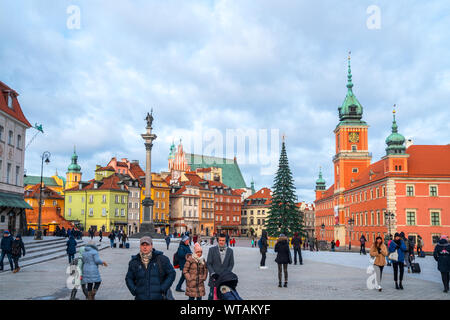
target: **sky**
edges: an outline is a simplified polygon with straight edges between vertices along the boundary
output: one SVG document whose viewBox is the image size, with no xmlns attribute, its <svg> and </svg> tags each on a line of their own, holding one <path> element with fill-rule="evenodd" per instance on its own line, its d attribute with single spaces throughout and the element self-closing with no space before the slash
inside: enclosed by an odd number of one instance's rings
<svg viewBox="0 0 450 320">
<path fill-rule="evenodd" d="M 50 164 L 44 166 L 44 175 L 65 174 L 75 145 L 84 180 L 94 178 L 95 165 L 106 165 L 112 157 L 138 160 L 145 168 L 145 148 L 140 135 L 145 132 L 145 115 L 153 108 L 153 132 L 157 135 L 152 152 L 152 172 L 166 170 L 170 144 L 182 139 L 185 152 L 199 151 L 206 155 L 235 154 L 247 186 L 254 179 L 256 189 L 272 187 L 283 133 L 299 200 L 313 202 L 315 182 L 320 166 L 328 188 L 333 182 L 334 129 L 338 123 L 338 108 L 346 97 L 347 57 L 350 49 L 354 92 L 363 107 L 363 120 L 369 124 L 369 147 L 373 163 L 385 155 L 385 139 L 391 133 L 392 107 L 396 103 L 396 118 L 400 133 L 415 144 L 450 144 L 450 2 L 446 0 L 411 1 L 341 0 L 302 1 L 292 0 L 201 0 L 197 1 L 151 0 L 110 1 L 102 0 L 0 0 L 0 58 L 2 62 L 1 80 L 19 93 L 19 102 L 29 122 L 43 124 L 44 134 L 38 134 L 26 149 L 25 168 L 28 175 L 40 175 L 40 156 L 45 150 L 51 153 Z M 226 144 L 226 130 L 258 132 L 258 149 L 253 143 L 245 148 L 220 151 L 213 142 Z M 276 163 L 267 167 L 262 146 L 269 150 Z M 27 144 L 37 131 L 32 128 L 27 131 Z"/>
</svg>

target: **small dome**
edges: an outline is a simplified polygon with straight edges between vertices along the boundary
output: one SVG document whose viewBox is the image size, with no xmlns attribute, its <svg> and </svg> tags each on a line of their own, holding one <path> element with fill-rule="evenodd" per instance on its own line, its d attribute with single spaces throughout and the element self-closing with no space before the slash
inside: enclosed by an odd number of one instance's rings
<svg viewBox="0 0 450 320">
<path fill-rule="evenodd" d="M 399 145 L 403 145 L 405 141 L 405 137 L 402 135 L 398 133 L 391 133 L 386 139 L 386 141 L 385 141 L 387 145 L 393 145 L 391 144 Z"/>
</svg>

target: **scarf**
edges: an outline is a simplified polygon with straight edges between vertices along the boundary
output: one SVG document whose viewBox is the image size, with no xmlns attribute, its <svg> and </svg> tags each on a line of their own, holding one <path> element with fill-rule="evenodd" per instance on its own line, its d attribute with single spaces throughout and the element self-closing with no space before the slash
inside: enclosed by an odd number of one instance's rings
<svg viewBox="0 0 450 320">
<path fill-rule="evenodd" d="M 150 260 L 152 257 L 152 252 L 148 253 L 150 254 L 145 254 L 141 252 L 140 251 L 141 260 L 145 267 L 146 269 L 148 265 Z"/>
<path fill-rule="evenodd" d="M 199 257 L 195 254 L 193 254 L 192 257 L 194 260 L 195 261 L 199 264 L 203 264 L 204 262 L 204 258 L 203 256 Z"/>
</svg>

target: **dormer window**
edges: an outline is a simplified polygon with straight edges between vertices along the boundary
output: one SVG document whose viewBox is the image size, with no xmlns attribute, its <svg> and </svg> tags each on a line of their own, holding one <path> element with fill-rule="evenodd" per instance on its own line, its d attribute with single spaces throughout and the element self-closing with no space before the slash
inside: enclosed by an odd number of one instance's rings
<svg viewBox="0 0 450 320">
<path fill-rule="evenodd" d="M 7 96 L 7 104 L 10 109 L 13 109 L 13 94 L 11 93 L 10 92 Z"/>
</svg>

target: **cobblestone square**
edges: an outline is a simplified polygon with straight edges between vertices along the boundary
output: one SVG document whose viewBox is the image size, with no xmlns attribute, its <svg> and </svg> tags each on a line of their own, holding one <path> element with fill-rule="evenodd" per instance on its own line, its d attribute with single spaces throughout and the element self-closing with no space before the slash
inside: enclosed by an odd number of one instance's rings
<svg viewBox="0 0 450 320">
<path fill-rule="evenodd" d="M 258 248 L 251 248 L 246 240 L 238 240 L 237 246 L 233 248 L 235 257 L 235 266 L 233 271 L 239 276 L 238 293 L 246 300 L 320 300 L 324 299 L 341 300 L 359 299 L 366 300 L 376 299 L 387 300 L 398 299 L 413 300 L 420 299 L 435 300 L 450 299 L 450 294 L 444 293 L 434 258 L 428 256 L 420 261 L 422 269 L 422 274 L 410 274 L 405 272 L 404 290 L 395 290 L 392 269 L 386 266 L 382 282 L 383 292 L 367 289 L 366 282 L 369 276 L 366 272 L 368 265 L 368 256 L 362 256 L 356 253 L 340 252 L 317 252 L 303 251 L 304 265 L 289 265 L 288 270 L 289 281 L 288 288 L 278 288 L 277 268 L 273 251 L 269 250 L 266 264 L 269 269 L 259 270 L 260 255 Z M 67 300 L 70 296 L 70 290 L 66 287 L 67 273 L 67 260 L 66 257 L 25 267 L 16 274 L 5 272 L 0 275 L 0 299 Z M 132 240 L 130 249 L 108 248 L 100 251 L 100 257 L 110 265 L 106 267 L 99 267 L 103 282 L 95 298 L 99 300 L 129 300 L 133 299 L 124 282 L 130 257 L 138 252 L 138 240 Z M 162 250 L 171 260 L 179 242 L 172 242 L 167 252 L 165 243 L 154 240 L 155 249 Z M 172 290 L 176 300 L 188 299 L 184 294 L 173 291 L 180 277 L 180 271 L 178 271 Z M 204 254 L 206 257 L 209 245 L 204 247 Z M 76 297 L 84 298 L 80 290 Z"/>
</svg>

